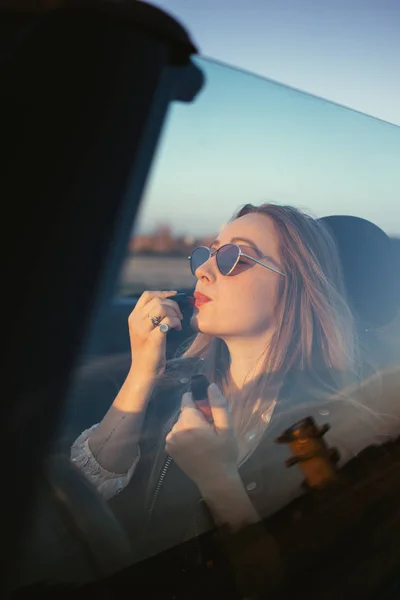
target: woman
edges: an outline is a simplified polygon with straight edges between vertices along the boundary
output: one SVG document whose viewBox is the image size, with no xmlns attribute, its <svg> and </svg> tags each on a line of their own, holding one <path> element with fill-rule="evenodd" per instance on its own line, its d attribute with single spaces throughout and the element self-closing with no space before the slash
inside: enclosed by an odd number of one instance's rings
<svg viewBox="0 0 400 600">
<path fill-rule="evenodd" d="M 345 397 L 341 390 L 358 377 L 360 361 L 353 319 L 347 304 L 335 244 L 319 221 L 292 207 L 268 204 L 260 206 L 245 205 L 225 227 L 210 249 L 196 249 L 191 256 L 191 267 L 197 281 L 191 327 L 198 333 L 180 359 L 166 363 L 166 333 L 169 328 L 181 329 L 182 314 L 172 292 L 144 292 L 128 319 L 132 356 L 131 367 L 124 383 L 103 421 L 83 433 L 72 446 L 72 458 L 107 500 L 115 497 L 121 490 L 125 490 L 115 502 L 117 512 L 130 513 L 127 524 L 137 548 L 140 529 L 143 543 L 137 558 L 143 558 L 172 547 L 210 528 L 217 530 L 239 580 L 250 576 L 253 584 L 262 571 L 269 581 L 276 571 L 274 542 L 256 526 L 260 521 L 302 493 L 300 470 L 283 468 L 288 449 L 273 443 L 279 433 L 301 417 L 312 415 L 317 422 L 329 420 L 332 429 L 327 442 L 339 448 L 343 463 L 366 446 L 400 430 L 397 419 L 380 420 Z M 191 375 L 203 372 L 211 383 L 208 392 L 214 424 L 209 424 L 188 393 Z M 249 528 L 258 532 L 245 541 L 240 532 Z M 257 567 L 265 551 L 269 555 L 268 566 Z"/>
</svg>

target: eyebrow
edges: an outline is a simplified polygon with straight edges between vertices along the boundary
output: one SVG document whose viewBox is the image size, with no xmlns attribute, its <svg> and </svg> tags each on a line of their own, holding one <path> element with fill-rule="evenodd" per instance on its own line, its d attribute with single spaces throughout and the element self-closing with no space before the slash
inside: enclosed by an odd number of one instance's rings
<svg viewBox="0 0 400 600">
<path fill-rule="evenodd" d="M 264 255 L 253 241 L 247 238 L 241 237 L 234 237 L 230 239 L 230 243 L 234 243 L 243 242 L 254 249 L 258 253 L 259 257 L 268 260 L 275 266 L 279 269 L 282 268 L 278 262 L 272 256 Z M 210 246 L 210 248 L 216 245 L 220 245 L 219 240 L 215 240 Z"/>
</svg>

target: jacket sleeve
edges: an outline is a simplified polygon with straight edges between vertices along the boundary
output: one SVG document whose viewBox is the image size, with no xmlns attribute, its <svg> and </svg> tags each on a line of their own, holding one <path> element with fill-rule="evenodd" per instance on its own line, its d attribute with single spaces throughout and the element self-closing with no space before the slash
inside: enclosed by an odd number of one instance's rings
<svg viewBox="0 0 400 600">
<path fill-rule="evenodd" d="M 109 500 L 127 487 L 133 476 L 142 454 L 146 454 L 159 434 L 160 426 L 167 421 L 180 395 L 176 395 L 176 384 L 171 387 L 158 384 L 154 389 L 147 408 L 141 436 L 139 440 L 132 439 L 132 420 L 135 416 L 130 413 L 123 413 L 111 406 L 102 421 L 84 430 L 73 443 L 70 450 L 71 461 L 78 467 L 95 487 L 105 500 Z M 159 396 L 169 396 L 167 401 Z M 168 366 L 168 374 L 172 368 Z"/>
<path fill-rule="evenodd" d="M 138 445 L 135 454 L 131 464 L 127 470 L 121 473 L 116 473 L 109 471 L 101 465 L 94 456 L 89 446 L 89 440 L 91 436 L 97 428 L 99 424 L 95 424 L 87 430 L 83 431 L 73 444 L 71 448 L 71 460 L 85 475 L 94 486 L 98 492 L 105 500 L 109 500 L 120 492 L 129 484 L 140 458 L 140 449 Z"/>
</svg>

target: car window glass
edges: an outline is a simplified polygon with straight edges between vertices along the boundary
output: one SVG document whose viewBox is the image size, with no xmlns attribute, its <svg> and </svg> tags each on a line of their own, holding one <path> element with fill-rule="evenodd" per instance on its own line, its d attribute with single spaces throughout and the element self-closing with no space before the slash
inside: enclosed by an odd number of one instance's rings
<svg viewBox="0 0 400 600">
<path fill-rule="evenodd" d="M 400 253 L 400 209 L 396 200 L 400 189 L 400 172 L 397 166 L 400 150 L 399 127 L 252 74 L 239 71 L 226 65 L 201 58 L 197 60 L 206 75 L 207 85 L 193 105 L 174 105 L 171 109 L 154 167 L 143 201 L 141 211 L 133 229 L 131 243 L 122 269 L 116 294 L 119 298 L 137 294 L 148 288 L 169 288 L 190 289 L 196 284 L 188 267 L 187 257 L 196 245 L 209 245 L 215 238 L 221 225 L 243 204 L 269 202 L 294 205 L 318 217 L 330 215 L 352 215 L 370 220 L 391 236 L 396 254 Z M 385 334 L 394 346 L 398 346 L 399 328 L 395 326 L 385 327 Z"/>
<path fill-rule="evenodd" d="M 193 104 L 176 104 L 171 107 L 137 220 L 132 229 L 132 236 L 113 301 L 97 321 L 76 374 L 56 443 L 57 450 L 69 456 L 71 445 L 82 431 L 100 422 L 118 393 L 131 365 L 128 318 L 143 291 L 174 289 L 191 293 L 197 281 L 190 272 L 188 257 L 196 245 L 210 246 L 220 228 L 242 204 L 270 202 L 292 205 L 309 211 L 316 216 L 351 215 L 370 220 L 390 235 L 397 252 L 397 270 L 400 264 L 400 208 L 397 200 L 400 193 L 400 128 L 251 74 L 199 57 L 197 63 L 206 76 L 206 87 Z M 98 520 L 100 546 L 112 538 L 118 548 L 115 571 L 127 560 L 115 533 L 116 521 L 133 547 L 137 538 L 135 528 L 143 519 L 143 495 L 135 495 L 133 483 L 126 492 L 123 473 L 114 482 L 121 487 L 107 498 L 105 520 L 103 500 L 91 502 L 89 495 L 76 496 L 77 507 L 82 501 L 82 511 Z M 42 578 L 45 564 L 51 578 L 72 580 L 83 548 L 66 529 L 48 539 L 44 548 L 49 557 L 36 569 Z M 374 332 L 385 353 L 385 364 L 398 365 L 400 358 L 400 322 L 397 316 Z M 174 356 L 191 334 L 187 325 L 182 332 L 172 332 L 168 340 L 168 357 Z M 274 466 L 273 477 L 285 476 L 287 452 L 282 451 L 282 460 Z M 250 495 L 257 492 L 258 480 L 247 476 L 246 489 Z M 46 506 L 39 506 L 35 532 L 40 530 L 41 519 L 46 518 Z M 106 467 L 92 472 L 91 485 L 105 475 Z M 295 465 L 290 473 L 295 473 L 298 494 L 302 493 L 300 472 Z M 143 555 L 136 546 L 128 562 L 138 562 Z M 185 510 L 176 487 L 176 505 Z M 330 421 L 330 408 L 319 414 Z M 393 279 L 398 280 L 400 271 L 393 270 Z M 105 485 L 92 498 L 100 498 Z M 263 413 L 267 425 L 272 415 Z M 36 580 L 33 567 L 28 578 Z M 95 552 L 90 543 L 85 553 Z M 255 251 L 242 246 L 252 257 Z M 86 534 L 82 524 L 81 536 Z"/>
</svg>

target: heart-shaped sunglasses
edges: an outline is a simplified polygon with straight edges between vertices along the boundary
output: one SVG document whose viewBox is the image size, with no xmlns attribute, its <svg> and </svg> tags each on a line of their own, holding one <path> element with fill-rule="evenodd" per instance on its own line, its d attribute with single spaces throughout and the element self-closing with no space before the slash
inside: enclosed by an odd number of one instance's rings
<svg viewBox="0 0 400 600">
<path fill-rule="evenodd" d="M 280 275 L 285 276 L 285 274 L 279 270 L 269 265 L 264 263 L 249 255 L 244 253 L 238 245 L 233 243 L 228 243 L 215 250 L 212 250 L 205 246 L 200 246 L 194 249 L 189 258 L 192 274 L 195 275 L 198 268 L 201 266 L 214 255 L 216 256 L 216 263 L 219 270 L 222 275 L 226 276 L 234 274 L 235 269 L 240 261 L 241 257 L 248 259 Z"/>
</svg>

